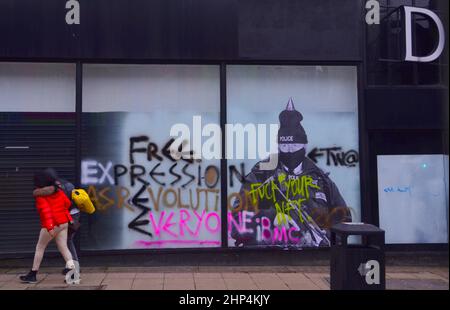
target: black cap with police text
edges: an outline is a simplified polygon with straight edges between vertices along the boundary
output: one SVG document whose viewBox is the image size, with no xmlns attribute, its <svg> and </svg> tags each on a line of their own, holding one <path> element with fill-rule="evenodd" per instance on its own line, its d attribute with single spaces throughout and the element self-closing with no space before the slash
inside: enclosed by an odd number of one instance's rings
<svg viewBox="0 0 450 310">
<path fill-rule="evenodd" d="M 287 105 L 285 110 L 281 112 L 279 116 L 280 126 L 278 133 L 278 144 L 307 144 L 308 142 L 306 133 L 300 122 L 304 119 L 301 113 L 295 109 L 292 97 L 290 98 Z"/>
</svg>

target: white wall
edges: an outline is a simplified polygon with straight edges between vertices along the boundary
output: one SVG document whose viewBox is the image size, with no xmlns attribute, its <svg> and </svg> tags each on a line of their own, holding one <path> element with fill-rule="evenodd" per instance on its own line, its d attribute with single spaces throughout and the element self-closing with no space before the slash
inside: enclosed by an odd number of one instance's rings
<svg viewBox="0 0 450 310">
<path fill-rule="evenodd" d="M 436 243 L 448 243 L 448 200 L 446 186 L 448 178 L 448 166 L 446 167 L 446 156 L 440 155 L 386 155 L 378 156 L 378 187 L 380 227 L 386 231 L 386 244 Z"/>
<path fill-rule="evenodd" d="M 202 112 L 215 112 L 219 110 L 218 106 L 220 102 L 220 84 L 219 80 L 220 72 L 218 66 L 191 65 L 113 65 L 93 64 L 83 66 L 83 112 L 149 112 L 153 113 L 158 110 L 179 112 L 184 109 Z"/>
</svg>

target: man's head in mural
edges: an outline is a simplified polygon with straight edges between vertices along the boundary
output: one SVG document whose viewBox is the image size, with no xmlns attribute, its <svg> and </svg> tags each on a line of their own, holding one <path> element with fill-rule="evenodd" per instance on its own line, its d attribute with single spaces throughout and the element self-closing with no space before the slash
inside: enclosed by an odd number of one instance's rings
<svg viewBox="0 0 450 310">
<path fill-rule="evenodd" d="M 285 110 L 281 112 L 279 116 L 280 127 L 278 135 L 279 160 L 284 165 L 291 171 L 292 171 L 301 165 L 306 156 L 306 147 L 308 143 L 308 139 L 305 131 L 301 123 L 303 117 L 301 113 L 295 109 L 295 107 L 292 98 L 290 98 Z"/>
</svg>

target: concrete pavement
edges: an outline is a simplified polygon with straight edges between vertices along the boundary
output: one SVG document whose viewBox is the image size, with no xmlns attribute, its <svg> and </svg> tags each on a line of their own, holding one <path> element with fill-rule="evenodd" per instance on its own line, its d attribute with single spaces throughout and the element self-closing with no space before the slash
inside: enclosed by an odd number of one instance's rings
<svg viewBox="0 0 450 310">
<path fill-rule="evenodd" d="M 223 266 L 167 267 L 87 267 L 82 269 L 80 285 L 68 285 L 64 283 L 64 276 L 60 275 L 61 269 L 53 267 L 45 267 L 39 272 L 37 284 L 22 284 L 18 277 L 29 270 L 23 269 L 0 269 L 0 290 L 35 290 L 46 289 L 117 290 L 329 290 L 329 268 L 324 266 L 247 266 L 243 267 Z M 449 272 L 448 267 L 428 267 L 386 266 L 387 289 L 425 290 L 429 289 L 442 290 L 449 290 Z"/>
</svg>

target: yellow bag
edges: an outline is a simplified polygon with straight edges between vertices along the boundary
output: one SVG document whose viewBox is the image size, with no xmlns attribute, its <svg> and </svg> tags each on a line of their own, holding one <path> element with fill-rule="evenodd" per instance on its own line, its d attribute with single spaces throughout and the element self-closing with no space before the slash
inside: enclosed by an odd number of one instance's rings
<svg viewBox="0 0 450 310">
<path fill-rule="evenodd" d="M 93 204 L 85 190 L 81 189 L 73 189 L 72 192 L 71 197 L 74 202 L 80 210 L 81 211 L 86 213 L 91 214 L 95 212 L 95 208 Z"/>
</svg>

